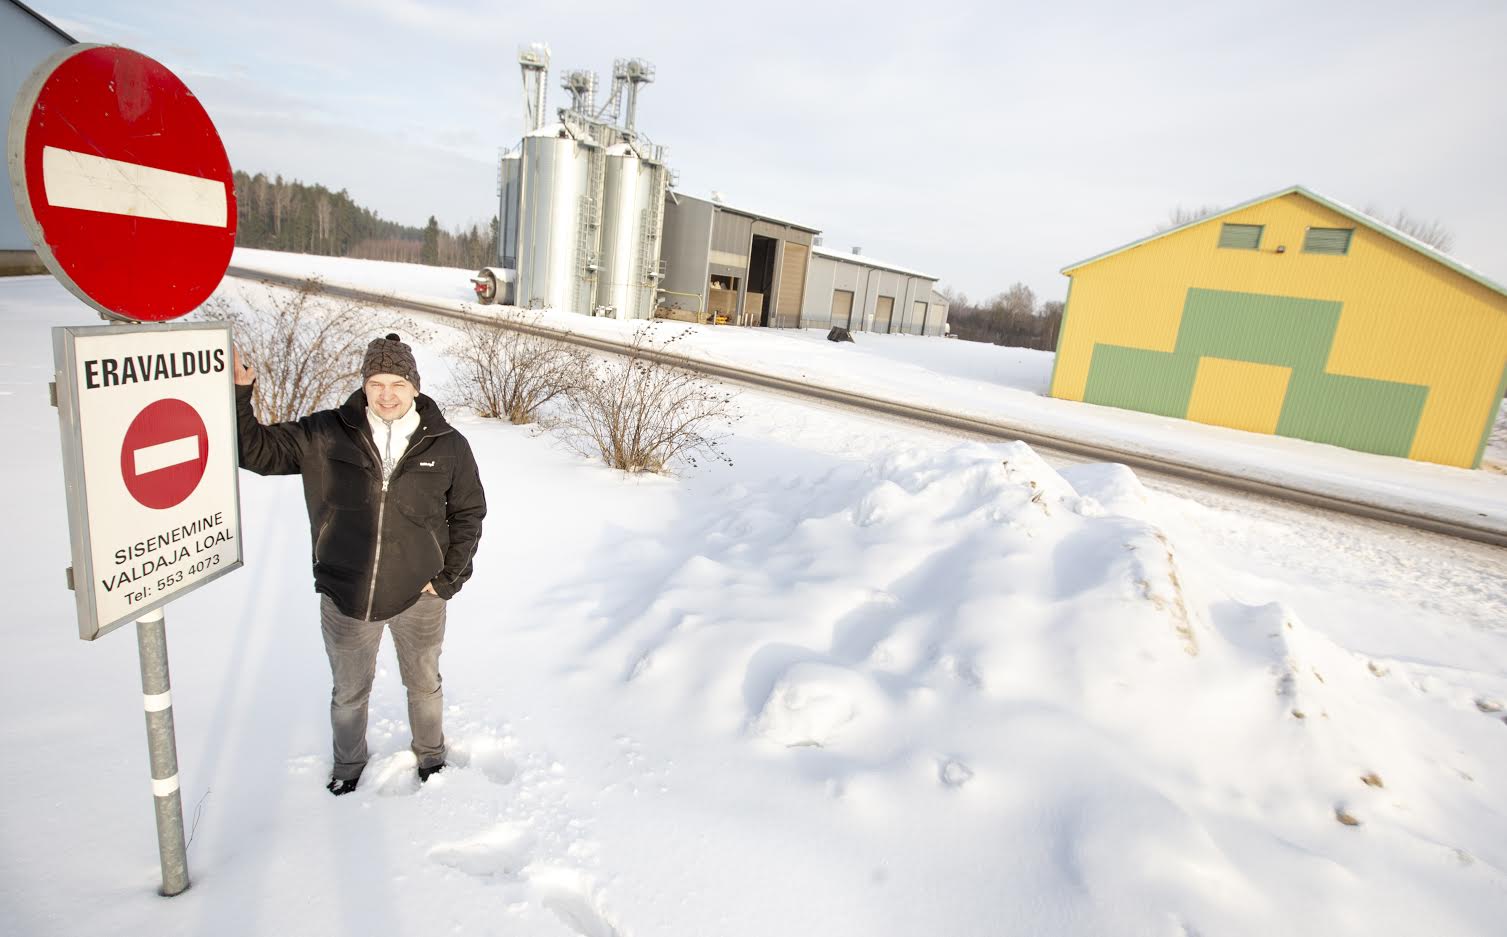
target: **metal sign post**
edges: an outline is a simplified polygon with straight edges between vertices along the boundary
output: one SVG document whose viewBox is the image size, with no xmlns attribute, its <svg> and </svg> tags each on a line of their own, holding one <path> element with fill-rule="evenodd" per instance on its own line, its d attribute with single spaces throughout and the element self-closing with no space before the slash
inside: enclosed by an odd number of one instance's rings
<svg viewBox="0 0 1507 937">
<path fill-rule="evenodd" d="M 137 620 L 138 643 L 161 869 L 163 895 L 170 897 L 188 889 L 189 883 L 167 653 L 164 612 L 160 608 Z"/>
<path fill-rule="evenodd" d="M 42 261 L 65 287 L 109 321 L 158 324 L 54 328 L 54 399 L 59 409 L 72 558 L 67 580 L 75 593 L 80 637 L 88 641 L 135 620 L 164 896 L 174 896 L 189 888 L 163 608 L 170 600 L 238 568 L 242 564 L 236 431 L 229 327 L 211 324 L 159 324 L 185 315 L 204 302 L 223 278 L 235 242 L 236 210 L 231 169 L 218 133 L 194 94 L 163 65 L 134 51 L 113 46 L 77 45 L 59 51 L 39 66 L 21 87 L 11 114 L 5 151 L 19 217 Z"/>
</svg>

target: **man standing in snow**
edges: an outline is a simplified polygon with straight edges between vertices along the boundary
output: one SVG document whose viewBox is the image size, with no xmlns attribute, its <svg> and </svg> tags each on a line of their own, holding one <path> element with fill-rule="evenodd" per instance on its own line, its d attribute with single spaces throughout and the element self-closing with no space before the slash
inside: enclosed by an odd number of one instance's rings
<svg viewBox="0 0 1507 937">
<path fill-rule="evenodd" d="M 311 530 L 314 585 L 320 595 L 322 630 L 333 678 L 331 705 L 334 763 L 327 789 L 338 796 L 355 790 L 368 758 L 366 735 L 369 698 L 384 624 L 391 631 L 407 696 L 412 743 L 421 783 L 443 768 L 446 758 L 439 665 L 447 603 L 470 577 L 486 507 L 477 465 L 466 439 L 447 424 L 433 400 L 419 393 L 420 380 L 412 350 L 394 333 L 370 342 L 362 366 L 363 385 L 338 409 L 320 411 L 292 422 L 263 426 L 252 408 L 253 367 L 234 353 L 240 466 L 262 475 L 301 473 Z"/>
</svg>

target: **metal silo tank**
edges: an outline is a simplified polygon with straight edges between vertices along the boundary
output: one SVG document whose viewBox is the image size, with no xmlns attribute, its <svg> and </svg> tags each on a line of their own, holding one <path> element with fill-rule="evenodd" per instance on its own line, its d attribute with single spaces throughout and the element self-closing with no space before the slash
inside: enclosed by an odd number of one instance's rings
<svg viewBox="0 0 1507 937">
<path fill-rule="evenodd" d="M 500 160 L 499 173 L 498 256 L 492 260 L 504 268 L 516 269 L 518 250 L 521 172 L 522 165 L 521 151 L 516 149 L 505 154 Z"/>
<path fill-rule="evenodd" d="M 619 144 L 608 151 L 604 195 L 602 246 L 603 261 L 599 303 L 613 307 L 621 318 L 652 318 L 661 250 L 665 169 L 661 163 L 643 157 L 628 144 Z"/>
<path fill-rule="evenodd" d="M 601 271 L 598 305 L 611 306 L 621 318 L 637 318 L 637 297 L 634 289 L 640 276 L 637 266 L 638 209 L 641 160 L 627 144 L 617 144 L 607 150 L 603 196 Z"/>
<path fill-rule="evenodd" d="M 599 168 L 601 148 L 556 134 L 525 137 L 522 146 L 522 172 L 518 253 L 518 301 L 520 305 L 590 313 L 594 299 L 598 245 L 599 207 L 593 178 L 594 158 Z"/>
<path fill-rule="evenodd" d="M 636 217 L 640 218 L 637 251 L 638 259 L 636 289 L 638 296 L 637 318 L 652 318 L 656 310 L 656 300 L 659 284 L 662 278 L 661 263 L 663 244 L 664 205 L 668 171 L 662 162 L 646 160 L 640 163 L 639 172 L 638 199 Z"/>
</svg>

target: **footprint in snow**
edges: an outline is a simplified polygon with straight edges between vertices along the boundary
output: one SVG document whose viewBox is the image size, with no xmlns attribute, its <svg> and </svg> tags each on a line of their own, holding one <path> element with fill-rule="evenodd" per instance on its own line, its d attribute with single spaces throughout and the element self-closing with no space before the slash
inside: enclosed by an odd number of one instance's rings
<svg viewBox="0 0 1507 937">
<path fill-rule="evenodd" d="M 960 788 L 973 778 L 974 772 L 969 766 L 960 761 L 953 759 L 946 759 L 939 762 L 938 769 L 939 780 L 946 786 L 950 788 Z"/>
<path fill-rule="evenodd" d="M 482 736 L 462 740 L 452 745 L 448 754 L 448 761 L 453 766 L 478 770 L 487 780 L 499 785 L 511 784 L 518 774 L 517 764 L 504 752 L 502 741 L 492 737 Z"/>
<path fill-rule="evenodd" d="M 532 839 L 526 834 L 507 824 L 501 824 L 496 828 L 469 839 L 435 845 L 429 852 L 429 858 L 441 864 L 479 878 L 515 878 L 531 860 Z"/>
<path fill-rule="evenodd" d="M 287 768 L 290 775 L 307 775 L 328 767 L 330 761 L 324 757 L 313 755 L 290 757 L 287 762 Z"/>
<path fill-rule="evenodd" d="M 538 857 L 539 836 L 528 829 L 504 821 L 468 838 L 434 844 L 426 854 L 433 862 L 469 875 L 485 884 L 525 890 L 539 906 L 548 910 L 577 937 L 627 937 L 604 913 L 594 881 L 586 872 L 568 866 L 549 864 L 548 857 Z M 521 768 L 506 752 L 514 740 L 484 731 L 452 740 L 447 758 L 451 766 L 500 786 L 515 783 Z M 418 790 L 412 753 L 400 752 L 367 770 L 377 770 L 375 782 L 379 793 L 404 794 Z M 447 784 L 451 776 L 441 774 L 440 780 Z M 557 773 L 560 766 L 551 764 L 551 773 Z M 526 790 L 516 796 L 528 797 Z"/>
<path fill-rule="evenodd" d="M 539 892 L 542 904 L 580 937 L 624 937 L 608 919 L 600 908 L 590 877 L 576 870 L 557 867 L 542 867 L 529 872 L 529 881 Z"/>
<path fill-rule="evenodd" d="M 558 866 L 535 864 L 533 857 L 534 839 L 527 833 L 504 822 L 489 831 L 470 838 L 434 846 L 428 853 L 430 860 L 490 883 L 512 882 L 525 884 L 534 894 L 539 902 L 579 937 L 625 937 L 600 908 L 592 879 L 582 871 Z"/>
</svg>

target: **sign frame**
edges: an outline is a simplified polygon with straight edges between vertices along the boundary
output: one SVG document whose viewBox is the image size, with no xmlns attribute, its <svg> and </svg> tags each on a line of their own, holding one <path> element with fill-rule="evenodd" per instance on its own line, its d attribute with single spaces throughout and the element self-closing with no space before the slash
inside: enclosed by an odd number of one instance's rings
<svg viewBox="0 0 1507 937">
<path fill-rule="evenodd" d="M 101 622 L 94 589 L 94 567 L 89 518 L 89 502 L 79 401 L 75 383 L 79 361 L 75 341 L 77 337 L 192 331 L 221 333 L 228 362 L 233 354 L 230 324 L 198 321 L 164 323 L 143 323 L 53 327 L 54 367 L 71 551 L 74 565 L 70 569 L 70 587 L 74 592 L 81 640 L 92 641 L 116 629 L 140 619 L 172 601 L 245 565 L 240 496 L 238 433 L 231 432 L 218 453 L 229 462 L 233 493 L 230 526 L 235 539 L 235 559 L 175 588 L 160 593 L 116 619 Z M 235 399 L 231 376 L 227 368 L 224 399 L 225 414 L 232 429 L 236 426 Z M 208 454 L 215 454 L 215 442 L 211 433 Z"/>
</svg>

